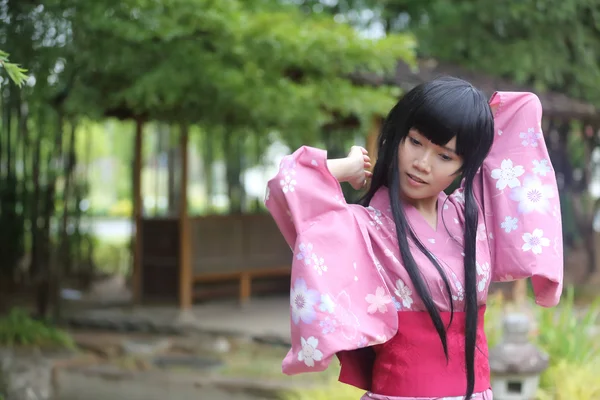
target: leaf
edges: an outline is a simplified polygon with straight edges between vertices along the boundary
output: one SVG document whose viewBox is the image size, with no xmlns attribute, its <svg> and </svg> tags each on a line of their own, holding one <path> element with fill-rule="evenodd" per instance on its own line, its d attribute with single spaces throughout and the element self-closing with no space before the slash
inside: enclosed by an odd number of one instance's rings
<svg viewBox="0 0 600 400">
<path fill-rule="evenodd" d="M 8 61 L 9 59 L 9 54 L 1 50 L 0 51 L 0 66 L 4 68 L 10 78 L 17 86 L 21 87 L 24 82 L 29 78 L 25 73 L 27 70 L 22 68 L 17 64 L 12 63 Z"/>
</svg>

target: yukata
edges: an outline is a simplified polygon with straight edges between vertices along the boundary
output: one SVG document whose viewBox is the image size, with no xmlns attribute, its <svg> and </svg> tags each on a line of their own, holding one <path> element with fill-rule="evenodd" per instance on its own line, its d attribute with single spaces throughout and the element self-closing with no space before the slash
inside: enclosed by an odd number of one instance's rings
<svg viewBox="0 0 600 400">
<path fill-rule="evenodd" d="M 293 252 L 290 300 L 291 348 L 283 362 L 283 372 L 288 375 L 325 370 L 335 355 L 341 362 L 340 381 L 367 390 L 363 399 L 417 400 L 428 399 L 463 399 L 466 392 L 464 349 L 465 294 L 464 287 L 464 198 L 462 186 L 450 195 L 439 193 L 437 227 L 432 227 L 414 207 L 405 203 L 404 212 L 416 236 L 444 270 L 452 289 L 449 296 L 439 273 L 425 255 L 409 240 L 411 251 L 447 329 L 449 359 L 447 364 L 438 334 L 402 263 L 387 188 L 379 189 L 368 206 L 346 204 L 339 183 L 327 169 L 327 152 L 309 147 L 302 147 L 282 160 L 278 174 L 268 183 L 265 203 Z M 542 109 L 538 97 L 531 93 L 497 92 L 490 102 L 496 106 L 494 143 L 474 182 L 474 191 L 479 213 L 476 241 L 477 251 L 477 292 L 479 312 L 475 361 L 475 399 L 492 399 L 487 345 L 483 325 L 489 283 L 531 278 L 537 304 L 548 308 L 559 303 L 563 282 L 563 252 L 561 218 L 556 180 L 541 130 Z M 451 304 L 454 311 L 449 328 Z"/>
</svg>

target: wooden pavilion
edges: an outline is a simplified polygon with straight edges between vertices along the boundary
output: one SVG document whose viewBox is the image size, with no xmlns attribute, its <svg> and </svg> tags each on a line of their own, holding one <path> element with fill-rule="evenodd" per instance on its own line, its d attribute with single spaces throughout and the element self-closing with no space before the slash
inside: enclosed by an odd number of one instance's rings
<svg viewBox="0 0 600 400">
<path fill-rule="evenodd" d="M 181 153 L 179 211 L 177 217 L 167 218 L 152 218 L 142 215 L 141 175 L 142 159 L 142 122 L 138 121 L 135 140 L 134 216 L 135 222 L 133 290 L 136 301 L 148 301 L 156 297 L 177 300 L 181 309 L 190 308 L 197 297 L 209 296 L 214 288 L 232 287 L 242 304 L 250 299 L 254 282 L 275 277 L 289 277 L 292 254 L 269 214 L 190 217 L 188 213 L 188 130 L 182 127 L 180 146 Z M 555 131 L 559 134 L 548 142 L 557 173 L 564 177 L 563 189 L 573 185 L 567 156 L 565 151 L 569 122 L 577 120 L 597 132 L 600 125 L 600 116 L 593 106 L 558 93 L 538 93 L 544 108 L 545 128 L 546 134 Z M 399 63 L 394 77 L 355 77 L 358 83 L 378 85 L 391 82 L 406 91 L 419 83 L 443 75 L 451 75 L 466 79 L 490 95 L 497 90 L 534 91 L 510 82 L 466 70 L 457 66 L 441 64 L 430 60 L 420 61 L 419 72 L 414 72 L 405 64 Z M 367 144 L 372 157 L 376 159 L 376 143 L 383 116 L 375 116 L 368 133 Z M 589 162 L 591 146 L 586 157 Z"/>
</svg>

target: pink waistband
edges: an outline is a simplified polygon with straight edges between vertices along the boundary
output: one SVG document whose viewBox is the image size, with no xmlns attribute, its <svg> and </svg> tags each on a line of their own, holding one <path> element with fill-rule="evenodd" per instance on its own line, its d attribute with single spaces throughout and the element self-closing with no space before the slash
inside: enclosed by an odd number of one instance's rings
<svg viewBox="0 0 600 400">
<path fill-rule="evenodd" d="M 360 366 L 361 372 L 357 373 L 352 361 L 344 371 L 344 357 L 339 357 L 342 364 L 342 371 L 340 381 L 369 390 L 377 394 L 398 397 L 433 397 L 460 396 L 466 394 L 465 338 L 465 325 L 466 313 L 455 311 L 450 328 L 450 312 L 440 312 L 442 320 L 447 328 L 448 361 L 446 361 L 441 342 L 428 312 L 418 312 L 400 311 L 399 316 L 399 326 L 397 334 L 386 343 L 374 346 L 371 350 L 366 349 L 358 350 L 364 352 L 370 351 L 371 356 L 365 355 L 360 357 L 367 363 Z M 475 392 L 482 392 L 490 388 L 490 377 L 487 342 L 484 330 L 484 321 L 485 305 L 479 311 L 476 348 L 475 353 Z M 368 383 L 359 378 L 367 376 L 371 379 Z"/>
</svg>

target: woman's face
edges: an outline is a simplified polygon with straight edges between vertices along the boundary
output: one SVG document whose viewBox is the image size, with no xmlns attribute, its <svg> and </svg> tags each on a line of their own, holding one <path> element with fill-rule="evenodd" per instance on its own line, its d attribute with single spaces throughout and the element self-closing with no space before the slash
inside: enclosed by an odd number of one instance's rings
<svg viewBox="0 0 600 400">
<path fill-rule="evenodd" d="M 433 143 L 415 129 L 411 129 L 408 135 L 399 145 L 399 160 L 400 184 L 402 192 L 409 200 L 427 200 L 435 198 L 453 182 L 462 166 L 464 160 L 456 154 L 456 138 L 454 138 L 444 146 L 439 146 Z"/>
</svg>

